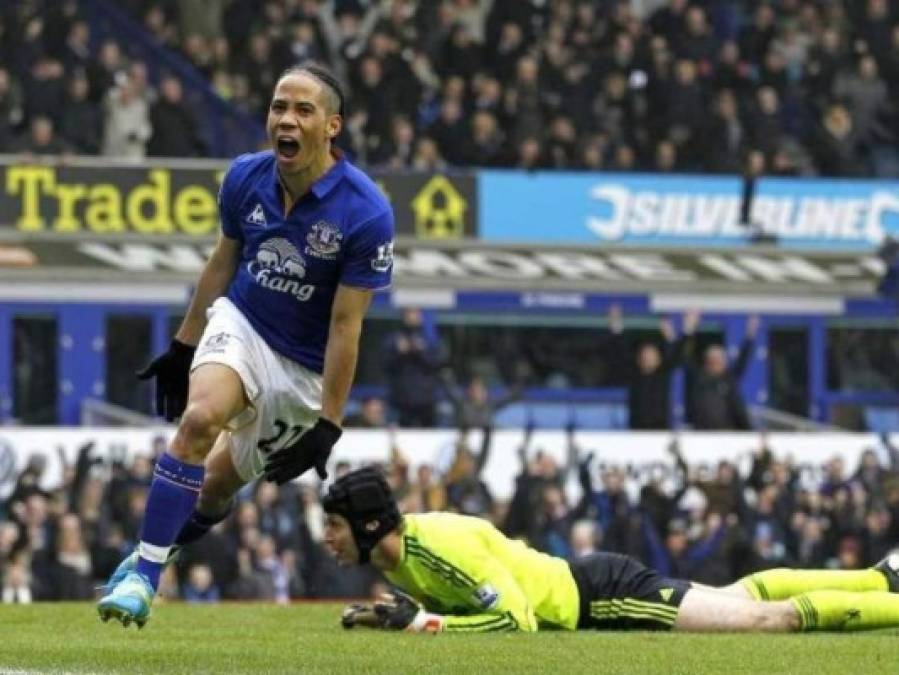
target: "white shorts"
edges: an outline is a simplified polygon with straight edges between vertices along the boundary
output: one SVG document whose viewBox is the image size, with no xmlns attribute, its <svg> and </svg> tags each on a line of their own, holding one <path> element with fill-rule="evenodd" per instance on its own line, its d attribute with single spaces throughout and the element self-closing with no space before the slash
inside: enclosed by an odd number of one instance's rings
<svg viewBox="0 0 899 675">
<path fill-rule="evenodd" d="M 238 373 L 251 404 L 228 423 L 232 461 L 240 477 L 248 482 L 258 478 L 262 473 L 266 457 L 272 452 L 290 444 L 317 421 L 321 408 L 322 376 L 272 350 L 229 299 L 220 296 L 207 311 L 208 321 L 192 363 L 192 370 L 206 363 L 224 364 Z"/>
</svg>

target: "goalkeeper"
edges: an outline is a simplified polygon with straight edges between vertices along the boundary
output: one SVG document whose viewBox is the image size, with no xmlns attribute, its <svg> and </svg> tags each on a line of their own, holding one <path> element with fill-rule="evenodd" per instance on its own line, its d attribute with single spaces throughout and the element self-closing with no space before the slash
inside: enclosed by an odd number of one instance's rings
<svg viewBox="0 0 899 675">
<path fill-rule="evenodd" d="M 663 576 L 626 556 L 604 552 L 570 562 L 541 553 L 508 538 L 483 519 L 447 513 L 401 515 L 382 473 L 371 467 L 348 473 L 332 485 L 322 503 L 326 512 L 325 542 L 341 565 L 372 563 L 398 590 L 372 605 L 351 605 L 343 611 L 343 625 L 348 628 L 358 625 L 417 632 L 474 632 L 559 629 L 718 631 L 757 631 L 862 630 L 899 626 L 899 554 L 890 556 L 873 568 L 854 571 L 775 569 L 754 574 L 726 587 L 714 588 Z"/>
</svg>

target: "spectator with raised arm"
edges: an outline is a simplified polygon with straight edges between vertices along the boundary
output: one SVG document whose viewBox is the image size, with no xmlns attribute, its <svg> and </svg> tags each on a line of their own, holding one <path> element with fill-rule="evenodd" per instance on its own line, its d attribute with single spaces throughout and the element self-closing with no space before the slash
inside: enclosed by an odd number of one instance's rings
<svg viewBox="0 0 899 675">
<path fill-rule="evenodd" d="M 705 351 L 701 368 L 692 372 L 691 401 L 691 420 L 694 427 L 699 430 L 751 430 L 751 424 L 740 389 L 742 380 L 754 351 L 754 343 L 760 322 L 758 316 L 751 316 L 747 322 L 745 335 L 738 356 L 734 362 L 729 365 L 725 348 L 720 345 L 709 346 Z"/>
<path fill-rule="evenodd" d="M 445 391 L 454 409 L 455 425 L 461 429 L 468 429 L 482 427 L 492 424 L 493 418 L 498 411 L 521 398 L 524 388 L 523 370 L 527 367 L 521 362 L 517 371 L 518 376 L 515 383 L 499 396 L 492 398 L 482 378 L 476 375 L 470 379 L 463 396 L 454 385 L 454 378 L 450 369 L 444 369 L 441 373 L 441 377 L 445 386 Z"/>
<path fill-rule="evenodd" d="M 482 478 L 482 473 L 489 457 L 492 438 L 492 427 L 486 426 L 483 430 L 480 448 L 476 454 L 472 452 L 467 443 L 466 433 L 462 432 L 456 446 L 456 454 L 452 465 L 446 474 L 446 494 L 450 509 L 458 513 L 489 517 L 493 516 L 494 499 L 489 488 Z"/>
<path fill-rule="evenodd" d="M 606 466 L 601 469 L 602 489 L 595 489 L 590 468 L 595 454 L 591 452 L 578 463 L 578 475 L 583 497 L 587 502 L 588 515 L 599 530 L 603 543 L 603 550 L 625 553 L 629 551 L 631 535 L 631 518 L 635 513 L 625 488 L 625 474 L 619 466 Z M 569 443 L 574 443 L 573 434 L 569 434 Z"/>
<path fill-rule="evenodd" d="M 688 466 L 681 452 L 678 438 L 674 437 L 667 447 L 667 451 L 671 456 L 675 463 L 673 474 L 668 486 L 661 471 L 655 470 L 650 474 L 649 479 L 641 489 L 640 494 L 639 506 L 645 517 L 649 518 L 658 533 L 667 532 L 669 523 L 678 513 L 678 504 L 688 488 Z"/>
<path fill-rule="evenodd" d="M 676 336 L 673 326 L 667 319 L 661 320 L 659 326 L 665 342 L 663 349 L 659 348 L 655 342 L 643 342 L 635 347 L 625 336 L 623 316 L 620 306 L 613 304 L 609 311 L 609 324 L 612 336 L 610 344 L 615 359 L 623 358 L 627 364 L 628 407 L 630 428 L 640 430 L 663 430 L 671 428 L 669 394 L 671 386 L 671 378 L 675 370 L 683 364 L 685 352 L 699 322 L 700 315 L 695 311 L 684 314 L 682 335 Z"/>
</svg>

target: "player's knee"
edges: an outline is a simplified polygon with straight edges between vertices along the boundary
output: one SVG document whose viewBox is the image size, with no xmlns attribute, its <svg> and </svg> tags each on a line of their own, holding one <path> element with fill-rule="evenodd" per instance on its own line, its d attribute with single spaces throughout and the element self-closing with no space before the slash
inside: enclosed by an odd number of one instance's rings
<svg viewBox="0 0 899 675">
<path fill-rule="evenodd" d="M 802 626 L 801 620 L 799 612 L 792 602 L 787 601 L 783 603 L 783 621 L 786 631 L 793 632 L 801 630 Z"/>
<path fill-rule="evenodd" d="M 224 423 L 211 407 L 202 403 L 191 402 L 182 416 L 177 433 L 172 445 L 172 451 L 179 459 L 195 463 L 202 463 L 214 444 L 215 440 L 224 427 Z"/>
<path fill-rule="evenodd" d="M 759 602 L 756 612 L 754 630 L 761 632 L 788 632 L 800 630 L 799 614 L 790 602 L 771 602 L 763 603 Z"/>
</svg>

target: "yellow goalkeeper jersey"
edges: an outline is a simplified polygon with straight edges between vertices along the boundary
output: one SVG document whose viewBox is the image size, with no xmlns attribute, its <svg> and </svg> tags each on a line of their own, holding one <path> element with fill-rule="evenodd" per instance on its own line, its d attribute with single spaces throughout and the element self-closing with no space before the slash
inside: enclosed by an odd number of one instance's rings
<svg viewBox="0 0 899 675">
<path fill-rule="evenodd" d="M 508 631 L 512 630 L 533 631 L 550 628 L 576 629 L 579 611 L 579 593 L 567 562 L 531 549 L 520 541 L 509 539 L 488 522 L 478 518 L 448 513 L 406 514 L 401 535 L 403 547 L 401 563 L 394 570 L 384 573 L 389 581 L 421 602 L 428 611 L 444 615 L 444 631 L 467 632 Z"/>
</svg>

